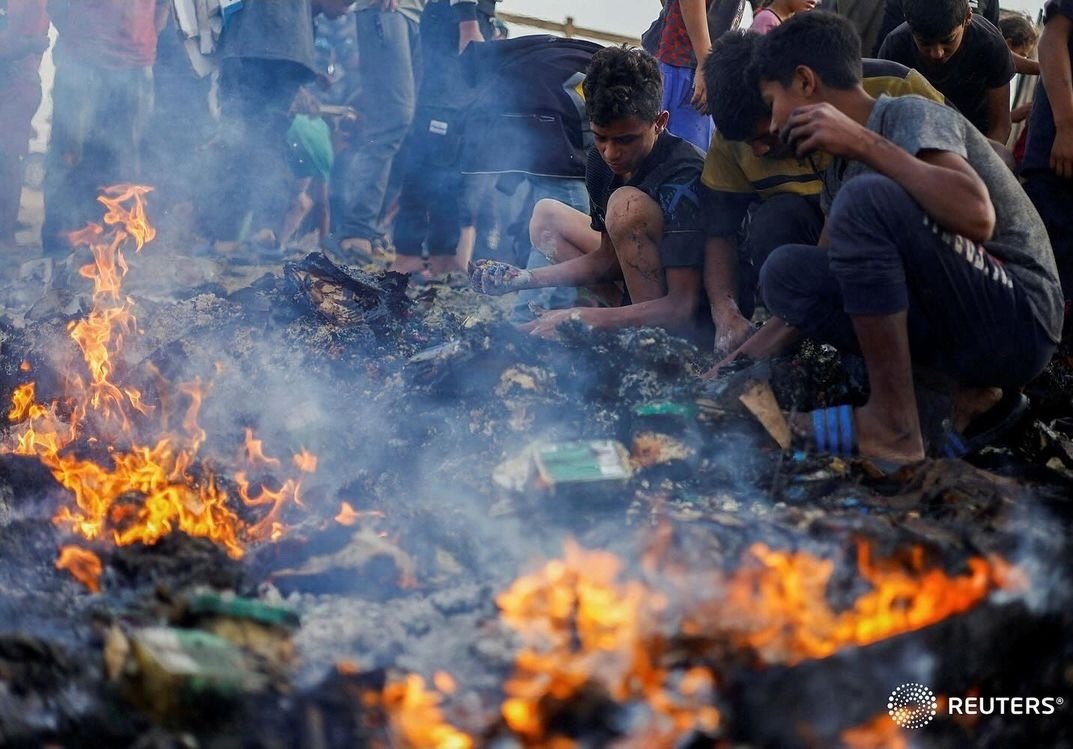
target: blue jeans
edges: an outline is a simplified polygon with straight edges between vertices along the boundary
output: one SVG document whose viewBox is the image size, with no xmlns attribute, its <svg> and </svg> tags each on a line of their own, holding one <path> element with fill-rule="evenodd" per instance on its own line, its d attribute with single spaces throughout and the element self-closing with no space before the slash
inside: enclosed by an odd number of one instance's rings
<svg viewBox="0 0 1073 749">
<path fill-rule="evenodd" d="M 527 202 L 530 207 L 530 215 L 535 204 L 543 199 L 553 199 L 570 206 L 586 214 L 589 212 L 589 197 L 583 179 L 575 179 L 529 176 L 528 180 L 530 195 Z M 530 303 L 547 308 L 568 308 L 575 305 L 578 291 L 574 288 L 541 288 L 523 290 L 517 294 L 516 301 L 511 314 L 511 322 L 522 323 L 533 320 L 534 316 L 530 308 Z M 530 270 L 549 266 L 553 264 L 537 248 L 531 248 L 526 266 Z"/>
<path fill-rule="evenodd" d="M 672 66 L 661 62 L 659 66 L 664 82 L 664 89 L 662 107 L 671 114 L 667 130 L 677 136 L 689 141 L 704 151 L 708 150 L 714 130 L 714 123 L 710 115 L 699 113 L 691 104 L 694 77 L 696 72 L 693 68 Z"/>
<path fill-rule="evenodd" d="M 362 87 L 359 108 L 365 114 L 358 143 L 348 162 L 346 173 L 345 214 L 342 218 L 339 234 L 343 237 L 373 238 L 383 233 L 380 221 L 393 163 L 414 117 L 419 63 L 418 25 L 400 12 L 383 12 L 370 7 L 357 13 L 356 18 Z"/>
</svg>

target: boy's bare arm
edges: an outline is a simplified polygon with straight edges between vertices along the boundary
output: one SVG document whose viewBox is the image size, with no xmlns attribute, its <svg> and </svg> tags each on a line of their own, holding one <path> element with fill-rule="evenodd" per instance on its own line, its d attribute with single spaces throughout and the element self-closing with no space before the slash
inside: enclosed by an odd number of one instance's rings
<svg viewBox="0 0 1073 749">
<path fill-rule="evenodd" d="M 1010 86 L 1007 82 L 1004 86 L 988 89 L 987 94 L 990 129 L 987 135 L 990 139 L 1005 145 L 1009 139 L 1012 128 L 1010 105 Z"/>
<path fill-rule="evenodd" d="M 705 0 L 679 0 L 684 23 L 698 66 L 698 72 L 694 77 L 694 89 L 691 103 L 699 112 L 708 113 L 707 95 L 704 77 L 700 73 L 700 69 L 711 50 L 712 44 L 709 30 Z"/>
<path fill-rule="evenodd" d="M 1019 74 L 1032 75 L 1040 75 L 1040 63 L 1037 61 L 1019 54 L 1011 52 L 1014 66 L 1015 72 Z"/>
<path fill-rule="evenodd" d="M 566 261 L 532 271 L 531 288 L 554 287 L 569 287 L 584 286 L 619 280 L 622 276 L 617 256 L 607 231 L 601 233 L 600 247 L 595 251 Z"/>
<path fill-rule="evenodd" d="M 786 127 L 799 157 L 818 151 L 862 162 L 876 171 L 889 177 L 906 189 L 933 219 L 948 230 L 978 242 L 989 239 L 994 229 L 995 212 L 986 186 L 964 158 L 951 152 L 933 151 L 914 156 L 882 136 L 870 130 L 826 102 L 798 108 L 789 116 Z"/>
<path fill-rule="evenodd" d="M 619 307 L 601 308 L 588 307 L 552 311 L 539 314 L 536 320 L 521 329 L 542 337 L 555 337 L 557 328 L 564 323 L 574 319 L 597 328 L 614 328 L 644 326 L 659 327 L 675 330 L 687 327 L 699 305 L 702 276 L 700 268 L 681 267 L 666 269 L 667 294 L 660 298 Z"/>
<path fill-rule="evenodd" d="M 1055 14 L 1045 25 L 1038 47 L 1042 83 L 1050 102 L 1056 128 L 1056 134 L 1051 153 L 1051 167 L 1061 177 L 1073 177 L 1073 74 L 1068 46 L 1073 25 L 1073 20 L 1061 14 Z"/>
</svg>

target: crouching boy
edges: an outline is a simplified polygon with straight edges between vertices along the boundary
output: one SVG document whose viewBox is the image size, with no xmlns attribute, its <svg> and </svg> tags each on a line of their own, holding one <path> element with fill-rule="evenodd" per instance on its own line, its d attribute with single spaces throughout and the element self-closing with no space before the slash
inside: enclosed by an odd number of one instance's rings
<svg viewBox="0 0 1073 749">
<path fill-rule="evenodd" d="M 704 156 L 696 147 L 666 131 L 669 114 L 661 109 L 662 79 L 656 60 L 641 49 L 607 48 L 595 54 L 582 84 L 595 146 L 589 153 L 586 168 L 586 187 L 591 205 L 590 216 L 553 199 L 537 202 L 530 224 L 531 242 L 554 264 L 529 271 L 496 261 L 478 262 L 471 270 L 471 284 L 484 294 L 501 294 L 528 288 L 590 286 L 606 305 L 540 312 L 536 320 L 522 327 L 537 335 L 554 336 L 557 325 L 574 318 L 594 327 L 656 326 L 686 334 L 705 317 L 696 315 L 700 307 L 704 242 L 697 189 Z"/>
<path fill-rule="evenodd" d="M 819 150 L 835 157 L 824 176 L 823 204 L 827 218 L 822 246 L 788 245 L 776 249 L 761 269 L 761 292 L 775 319 L 738 350 L 757 358 L 775 353 L 800 334 L 863 354 L 871 386 L 868 404 L 855 410 L 845 406 L 814 412 L 799 431 L 809 431 L 819 449 L 899 462 L 920 460 L 924 455 L 912 370 L 920 364 L 958 383 L 954 431 L 947 437 L 953 453 L 985 434 L 1019 403 L 1018 388 L 1036 376 L 1048 362 L 1061 334 L 1062 298 L 1046 228 L 1018 182 L 977 128 L 951 108 L 914 96 L 872 99 L 862 88 L 859 39 L 847 20 L 827 13 L 809 13 L 791 19 L 763 39 L 757 62 L 762 97 L 772 107 L 772 127 L 802 158 Z"/>
</svg>

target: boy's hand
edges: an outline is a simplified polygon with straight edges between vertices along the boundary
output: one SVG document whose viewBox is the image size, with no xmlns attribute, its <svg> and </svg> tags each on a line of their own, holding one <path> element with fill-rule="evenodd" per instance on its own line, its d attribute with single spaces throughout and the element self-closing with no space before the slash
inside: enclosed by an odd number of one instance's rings
<svg viewBox="0 0 1073 749">
<path fill-rule="evenodd" d="M 701 114 L 709 114 L 709 109 L 707 95 L 706 84 L 702 74 L 702 71 L 698 69 L 695 73 L 691 101 L 692 106 Z"/>
<path fill-rule="evenodd" d="M 1073 178 L 1073 125 L 1066 125 L 1057 128 L 1055 137 L 1050 157 L 1050 166 L 1058 176 L 1066 178 Z"/>
<path fill-rule="evenodd" d="M 479 293 L 496 296 L 527 288 L 532 280 L 532 274 L 528 271 L 503 262 L 484 259 L 469 264 L 470 283 L 472 288 Z"/>
<path fill-rule="evenodd" d="M 592 308 L 573 308 L 569 309 L 547 310 L 539 311 L 535 320 L 520 326 L 519 329 L 532 335 L 551 340 L 557 340 L 559 336 L 558 330 L 559 326 L 567 322 L 576 320 L 586 323 L 585 314 L 586 310 Z"/>
<path fill-rule="evenodd" d="M 799 159 L 819 151 L 858 161 L 866 148 L 868 130 L 828 103 L 820 103 L 799 107 L 793 111 L 781 131 L 780 136 L 795 152 Z"/>
</svg>

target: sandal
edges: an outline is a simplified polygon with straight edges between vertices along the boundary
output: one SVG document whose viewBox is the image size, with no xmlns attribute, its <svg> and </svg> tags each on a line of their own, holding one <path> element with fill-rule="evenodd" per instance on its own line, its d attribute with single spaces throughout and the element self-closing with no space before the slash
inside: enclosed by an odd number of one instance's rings
<svg viewBox="0 0 1073 749">
<path fill-rule="evenodd" d="M 811 428 L 810 439 L 818 452 L 847 457 L 855 454 L 857 450 L 854 415 L 852 406 L 845 404 L 816 410 L 809 413 Z"/>
<path fill-rule="evenodd" d="M 942 451 L 944 456 L 950 458 L 962 458 L 973 454 L 1008 434 L 1020 421 L 1030 405 L 1029 399 L 1021 392 L 1015 390 L 1004 394 L 996 405 L 972 421 L 962 434 L 947 423 Z"/>
</svg>

